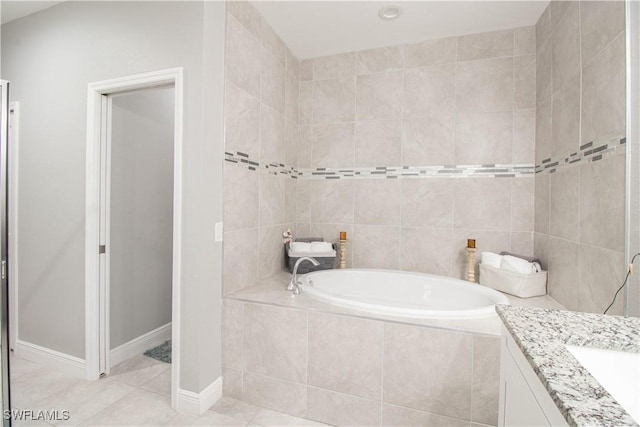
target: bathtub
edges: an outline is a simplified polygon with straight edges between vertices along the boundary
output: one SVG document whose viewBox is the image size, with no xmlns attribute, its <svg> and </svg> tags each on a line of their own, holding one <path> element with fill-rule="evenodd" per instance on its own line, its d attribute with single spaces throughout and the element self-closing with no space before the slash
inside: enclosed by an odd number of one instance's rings
<svg viewBox="0 0 640 427">
<path fill-rule="evenodd" d="M 339 306 L 368 312 L 400 317 L 439 319 L 469 319 L 495 316 L 494 304 L 510 304 L 506 296 L 488 287 L 456 279 L 427 274 L 389 270 L 365 269 L 345 269 L 343 270 L 326 270 L 309 273 L 300 277 L 301 287 L 304 293 L 318 299 Z"/>
</svg>

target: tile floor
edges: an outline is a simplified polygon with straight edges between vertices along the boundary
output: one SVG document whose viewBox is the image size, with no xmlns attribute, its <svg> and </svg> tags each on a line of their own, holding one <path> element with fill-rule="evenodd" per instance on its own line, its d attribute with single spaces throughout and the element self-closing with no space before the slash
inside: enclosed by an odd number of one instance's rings
<svg viewBox="0 0 640 427">
<path fill-rule="evenodd" d="M 50 423 L 16 421 L 13 425 L 47 426 L 51 425 L 78 426 L 325 426 L 323 424 L 265 409 L 236 400 L 224 397 L 210 410 L 199 417 L 178 412 L 170 406 L 170 365 L 141 355 L 121 363 L 112 369 L 109 377 L 94 381 L 88 381 L 68 376 L 49 368 L 15 357 L 11 358 L 11 386 L 13 409 L 32 410 L 69 410 L 70 420 Z"/>
</svg>

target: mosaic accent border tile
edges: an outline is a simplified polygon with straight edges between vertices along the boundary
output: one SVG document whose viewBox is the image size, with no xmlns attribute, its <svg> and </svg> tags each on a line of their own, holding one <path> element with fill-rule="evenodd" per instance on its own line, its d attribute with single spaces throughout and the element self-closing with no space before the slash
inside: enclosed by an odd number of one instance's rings
<svg viewBox="0 0 640 427">
<path fill-rule="evenodd" d="M 553 173 L 559 169 L 565 167 L 578 164 L 583 164 L 598 161 L 611 155 L 617 154 L 626 149 L 626 137 L 618 136 L 597 141 L 592 141 L 581 146 L 577 152 L 572 153 L 568 156 L 563 156 L 556 158 L 548 158 L 535 165 L 535 174 L 548 172 Z"/>
<path fill-rule="evenodd" d="M 225 161 L 253 171 L 261 171 L 275 175 L 282 175 L 289 176 L 294 179 L 314 180 L 323 179 L 362 179 L 449 178 L 476 178 L 480 177 L 493 178 L 509 178 L 532 177 L 534 173 L 534 164 L 496 164 L 474 165 L 443 165 L 421 166 L 399 166 L 395 167 L 385 166 L 362 168 L 303 168 L 299 169 L 280 163 L 263 163 L 250 159 L 247 154 L 239 152 L 234 154 L 225 151 Z"/>
</svg>

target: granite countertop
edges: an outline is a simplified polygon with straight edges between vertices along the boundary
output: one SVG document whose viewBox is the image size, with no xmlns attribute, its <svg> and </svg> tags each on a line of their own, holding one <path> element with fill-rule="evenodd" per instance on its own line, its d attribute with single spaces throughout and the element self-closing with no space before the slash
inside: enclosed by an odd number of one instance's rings
<svg viewBox="0 0 640 427">
<path fill-rule="evenodd" d="M 632 318 L 538 308 L 497 305 L 496 311 L 562 414 L 571 426 L 634 426 L 638 425 L 631 417 L 573 356 L 566 348 L 564 344 L 612 350 L 640 353 L 640 318 Z"/>
</svg>

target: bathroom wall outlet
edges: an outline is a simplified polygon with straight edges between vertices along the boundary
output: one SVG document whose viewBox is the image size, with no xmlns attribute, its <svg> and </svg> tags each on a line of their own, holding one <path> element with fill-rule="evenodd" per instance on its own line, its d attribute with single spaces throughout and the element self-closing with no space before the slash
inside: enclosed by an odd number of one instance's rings
<svg viewBox="0 0 640 427">
<path fill-rule="evenodd" d="M 216 222 L 215 225 L 215 242 L 222 242 L 223 240 L 223 223 L 221 222 Z"/>
</svg>

